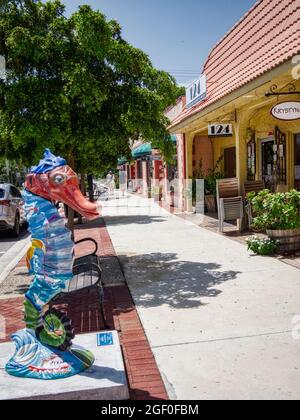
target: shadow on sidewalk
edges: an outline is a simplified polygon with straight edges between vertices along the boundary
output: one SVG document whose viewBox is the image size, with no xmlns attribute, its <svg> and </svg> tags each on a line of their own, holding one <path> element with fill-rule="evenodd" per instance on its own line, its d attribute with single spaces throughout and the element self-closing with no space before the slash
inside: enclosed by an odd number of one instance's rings
<svg viewBox="0 0 300 420">
<path fill-rule="evenodd" d="M 124 225 L 139 224 L 144 225 L 154 223 L 161 223 L 167 221 L 167 219 L 163 217 L 159 216 L 135 215 L 128 215 L 124 216 L 120 215 L 114 216 L 105 216 L 105 220 L 101 217 L 92 221 L 87 222 L 89 223 L 77 224 L 75 226 L 75 231 L 88 231 L 97 228 L 103 228 L 107 225 Z"/>
<path fill-rule="evenodd" d="M 125 216 L 119 215 L 115 216 L 105 216 L 105 220 L 108 226 L 109 225 L 132 225 L 134 224 L 145 225 L 153 223 L 160 223 L 165 222 L 168 220 L 166 218 L 158 216 L 154 216 L 140 215 L 142 216 L 134 215 L 127 215 Z"/>
<path fill-rule="evenodd" d="M 17 238 L 15 238 L 11 232 L 12 231 L 4 231 L 6 230 L 0 231 L 0 242 L 3 243 L 12 242 L 10 243 L 15 243 L 22 239 L 23 239 L 29 236 L 29 233 L 27 229 L 27 225 L 25 225 L 20 228 L 20 236 Z"/>
<path fill-rule="evenodd" d="M 205 263 L 186 261 L 179 261 L 175 253 L 164 254 L 160 253 L 154 253 L 136 256 L 119 256 L 122 265 L 125 273 L 125 276 L 138 304 L 144 307 L 155 307 L 163 305 L 168 305 L 174 308 L 196 308 L 204 305 L 201 301 L 202 298 L 209 298 L 218 297 L 222 292 L 216 287 L 228 281 L 234 280 L 240 272 L 236 271 L 222 271 L 222 266 L 215 263 Z"/>
<path fill-rule="evenodd" d="M 103 218 L 101 217 L 97 218 L 97 219 L 79 224 L 80 223 L 75 224 L 75 231 L 89 230 L 97 228 L 101 228 L 105 227 L 105 223 Z"/>
<path fill-rule="evenodd" d="M 70 318 L 76 334 L 91 333 L 103 330 L 105 329 L 105 325 L 101 315 L 98 292 L 94 289 L 87 289 L 68 295 L 69 294 L 63 295 L 55 302 L 55 308 L 67 314 L 68 318 Z"/>
</svg>

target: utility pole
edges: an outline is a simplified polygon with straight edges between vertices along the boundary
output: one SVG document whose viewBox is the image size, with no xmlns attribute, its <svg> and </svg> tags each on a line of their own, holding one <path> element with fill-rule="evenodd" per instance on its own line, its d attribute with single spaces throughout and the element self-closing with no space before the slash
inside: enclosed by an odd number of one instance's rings
<svg viewBox="0 0 300 420">
<path fill-rule="evenodd" d="M 0 55 L 0 80 L 6 81 L 6 60 L 4 56 Z"/>
</svg>

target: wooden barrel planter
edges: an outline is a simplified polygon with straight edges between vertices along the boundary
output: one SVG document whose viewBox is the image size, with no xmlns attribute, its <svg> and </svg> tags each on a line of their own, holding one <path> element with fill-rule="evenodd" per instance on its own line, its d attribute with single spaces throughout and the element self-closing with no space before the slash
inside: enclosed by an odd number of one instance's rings
<svg viewBox="0 0 300 420">
<path fill-rule="evenodd" d="M 279 252 L 279 253 L 286 254 L 294 253 L 300 250 L 300 227 L 299 229 L 281 230 L 267 230 L 267 234 L 270 239 L 276 240 L 280 243 Z"/>
</svg>

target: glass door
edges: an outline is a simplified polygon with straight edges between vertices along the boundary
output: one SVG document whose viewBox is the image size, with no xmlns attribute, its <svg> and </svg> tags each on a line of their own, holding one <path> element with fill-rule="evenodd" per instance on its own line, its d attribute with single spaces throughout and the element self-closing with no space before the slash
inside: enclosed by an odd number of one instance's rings
<svg viewBox="0 0 300 420">
<path fill-rule="evenodd" d="M 274 139 L 268 139 L 261 142 L 261 172 L 262 178 L 265 182 L 266 188 L 273 190 L 275 189 L 275 179 L 276 165 L 274 147 L 275 147 L 275 143 Z"/>
</svg>

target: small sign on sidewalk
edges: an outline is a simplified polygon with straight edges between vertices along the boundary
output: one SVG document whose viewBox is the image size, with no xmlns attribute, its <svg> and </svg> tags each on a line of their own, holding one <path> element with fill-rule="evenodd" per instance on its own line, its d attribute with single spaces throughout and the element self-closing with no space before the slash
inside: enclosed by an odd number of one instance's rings
<svg viewBox="0 0 300 420">
<path fill-rule="evenodd" d="M 112 346 L 114 344 L 113 339 L 113 333 L 109 332 L 111 333 L 101 333 L 97 334 L 97 345 L 100 347 L 108 346 Z"/>
</svg>

